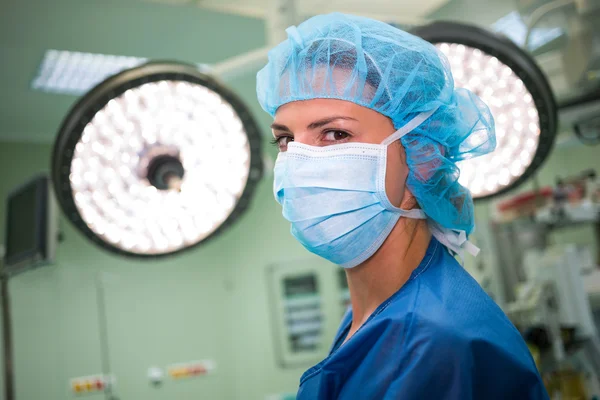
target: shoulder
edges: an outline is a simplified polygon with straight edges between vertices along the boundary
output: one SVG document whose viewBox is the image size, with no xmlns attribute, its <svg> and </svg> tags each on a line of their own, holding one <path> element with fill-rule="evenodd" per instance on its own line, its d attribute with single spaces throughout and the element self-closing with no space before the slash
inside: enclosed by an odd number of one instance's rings
<svg viewBox="0 0 600 400">
<path fill-rule="evenodd" d="M 479 306 L 470 308 L 467 304 L 455 304 L 453 308 L 442 307 L 438 313 L 424 310 L 430 302 L 417 303 L 419 307 L 410 314 L 410 328 L 406 332 L 406 345 L 400 369 L 405 369 L 417 357 L 427 364 L 436 359 L 436 379 L 449 382 L 458 380 L 463 384 L 471 387 L 482 396 L 493 393 L 487 391 L 495 388 L 503 393 L 524 393 L 528 391 L 544 392 L 535 363 L 525 342 L 518 331 L 499 308 L 494 303 L 484 307 Z M 487 388 L 479 387 L 478 382 L 485 381 L 497 375 L 497 380 Z M 470 371 L 468 376 L 464 376 L 464 371 Z"/>
<path fill-rule="evenodd" d="M 496 330 L 499 326 L 503 329 L 516 331 L 504 313 L 481 287 L 478 283 L 447 251 L 443 246 L 438 243 L 437 248 L 423 268 L 416 271 L 406 284 L 391 298 L 382 313 L 394 320 L 403 324 L 410 320 L 426 321 L 435 327 L 451 331 L 453 327 L 461 333 L 465 333 L 465 327 L 472 326 L 479 328 L 491 325 Z"/>
<path fill-rule="evenodd" d="M 536 366 L 524 341 L 516 329 L 504 329 L 496 322 L 492 322 L 492 329 L 478 329 L 474 326 L 461 326 L 457 324 L 447 324 L 444 319 L 434 321 L 415 312 L 412 316 L 411 328 L 409 332 L 400 370 L 407 370 L 417 357 L 425 366 L 429 366 L 437 382 L 445 382 L 450 386 L 454 381 L 471 388 L 478 395 L 474 398 L 494 397 L 500 393 L 517 395 L 525 393 L 537 393 L 533 398 L 543 398 L 543 385 Z M 481 382 L 486 382 L 487 387 L 481 386 Z M 493 333 L 494 325 L 498 330 Z"/>
<path fill-rule="evenodd" d="M 518 335 L 517 330 L 492 298 L 484 291 L 476 280 L 440 245 L 436 256 L 427 270 L 417 277 L 413 283 L 414 299 L 414 306 L 412 311 L 419 317 L 452 331 L 453 327 L 461 334 L 471 335 L 486 334 L 491 330 L 499 330 L 504 333 L 510 332 L 510 336 Z"/>
<path fill-rule="evenodd" d="M 474 337 L 461 331 L 458 327 L 429 318 L 417 312 L 409 312 L 401 319 L 382 320 L 372 326 L 369 339 L 364 339 L 362 347 L 353 349 L 352 355 L 361 359 L 350 370 L 355 371 L 359 369 L 377 382 L 377 396 L 370 395 L 363 398 L 400 398 L 409 393 L 409 398 L 487 399 L 523 398 L 546 399 L 542 382 L 526 347 L 520 338 L 508 337 L 504 343 L 495 339 L 482 336 Z M 358 386 L 352 390 L 361 390 Z"/>
<path fill-rule="evenodd" d="M 509 363 L 519 364 L 526 369 L 535 370 L 530 353 L 520 334 L 504 313 L 479 285 L 456 261 L 443 247 L 439 246 L 436 256 L 432 258 L 430 265 L 405 286 L 390 303 L 384 313 L 382 321 L 396 326 L 386 329 L 400 334 L 405 345 L 403 348 L 420 354 L 425 353 L 437 354 L 451 360 L 463 360 L 467 365 L 489 367 L 493 364 L 488 357 L 492 355 Z"/>
</svg>

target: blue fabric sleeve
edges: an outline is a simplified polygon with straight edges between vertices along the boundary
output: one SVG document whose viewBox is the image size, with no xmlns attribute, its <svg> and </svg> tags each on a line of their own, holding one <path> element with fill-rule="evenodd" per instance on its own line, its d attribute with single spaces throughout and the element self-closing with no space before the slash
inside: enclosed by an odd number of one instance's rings
<svg viewBox="0 0 600 400">
<path fill-rule="evenodd" d="M 475 341 L 469 341 L 464 336 L 440 327 L 428 328 L 430 324 L 412 320 L 412 326 L 419 326 L 419 331 L 426 334 L 415 337 L 403 354 L 397 370 L 390 370 L 386 385 L 381 385 L 381 392 L 373 397 L 385 399 L 445 399 L 449 400 L 490 399 L 503 399 L 518 398 L 534 400 L 549 398 L 538 374 L 531 368 L 531 364 L 522 362 L 503 349 L 482 339 Z M 427 332 L 434 334 L 428 337 Z"/>
</svg>

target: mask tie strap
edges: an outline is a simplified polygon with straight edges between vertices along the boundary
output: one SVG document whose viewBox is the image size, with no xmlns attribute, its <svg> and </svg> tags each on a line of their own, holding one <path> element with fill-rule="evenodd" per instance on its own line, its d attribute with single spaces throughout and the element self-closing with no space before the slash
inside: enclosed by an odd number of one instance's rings
<svg viewBox="0 0 600 400">
<path fill-rule="evenodd" d="M 397 130 L 381 142 L 381 145 L 386 147 L 395 141 L 401 138 L 419 126 L 425 121 L 434 113 L 437 111 L 438 107 L 436 107 L 431 110 L 419 114 L 402 127 Z M 413 209 L 411 210 L 401 210 L 402 216 L 415 219 L 426 219 L 427 217 L 424 211 L 420 209 Z M 392 205 L 386 195 L 381 196 L 379 196 L 381 201 L 385 204 L 388 209 L 398 209 Z M 385 180 L 380 178 L 379 186 L 384 194 L 385 192 Z M 380 168 L 384 168 L 386 165 L 380 165 Z"/>
<path fill-rule="evenodd" d="M 414 118 L 385 139 L 381 144 L 387 146 L 393 142 L 401 138 L 415 129 L 428 119 L 431 115 L 437 111 L 438 107 L 436 107 L 429 111 L 420 113 Z"/>
<path fill-rule="evenodd" d="M 415 219 L 427 219 L 427 216 L 423 210 L 415 208 L 415 209 L 406 210 L 402 209 L 401 210 L 401 215 L 408 218 Z"/>
<path fill-rule="evenodd" d="M 433 236 L 442 244 L 454 253 L 458 255 L 461 261 L 461 265 L 464 265 L 464 253 L 467 252 L 473 256 L 477 256 L 480 250 L 480 249 L 467 239 L 465 231 L 460 231 L 444 228 L 433 222 L 429 224 L 429 226 Z"/>
</svg>

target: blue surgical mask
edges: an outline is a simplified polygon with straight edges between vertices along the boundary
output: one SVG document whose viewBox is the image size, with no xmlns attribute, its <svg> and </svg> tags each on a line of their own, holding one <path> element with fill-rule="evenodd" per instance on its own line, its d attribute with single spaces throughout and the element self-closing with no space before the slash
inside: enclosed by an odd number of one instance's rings
<svg viewBox="0 0 600 400">
<path fill-rule="evenodd" d="M 420 219 L 428 218 L 421 209 L 404 210 L 391 204 L 385 190 L 385 183 L 388 146 L 417 127 L 432 114 L 434 110 L 419 115 L 406 125 L 395 132 L 380 144 L 348 143 L 323 147 L 317 147 L 293 142 L 289 143 L 287 151 L 279 153 L 274 170 L 274 196 L 283 208 L 283 216 L 290 222 L 292 235 L 309 251 L 345 268 L 355 267 L 370 258 L 381 246 L 401 217 Z M 448 231 L 434 224 L 433 234 L 442 238 L 450 237 L 451 242 L 465 242 L 459 234 L 448 235 Z"/>
</svg>

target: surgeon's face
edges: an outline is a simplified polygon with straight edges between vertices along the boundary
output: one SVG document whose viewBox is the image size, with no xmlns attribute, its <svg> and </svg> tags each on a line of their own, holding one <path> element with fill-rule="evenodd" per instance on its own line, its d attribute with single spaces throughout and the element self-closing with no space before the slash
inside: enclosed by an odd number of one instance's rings
<svg viewBox="0 0 600 400">
<path fill-rule="evenodd" d="M 390 119 L 375 111 L 348 101 L 333 99 L 312 99 L 287 103 L 277 110 L 272 128 L 275 143 L 282 152 L 287 150 L 287 144 L 292 141 L 314 146 L 326 146 L 334 144 L 353 142 L 379 144 L 395 131 L 394 127 Z M 399 140 L 388 146 L 386 180 L 386 192 L 391 203 L 397 207 L 410 208 L 414 207 L 414 199 L 406 187 L 406 180 L 408 173 L 405 151 Z"/>
</svg>

